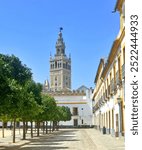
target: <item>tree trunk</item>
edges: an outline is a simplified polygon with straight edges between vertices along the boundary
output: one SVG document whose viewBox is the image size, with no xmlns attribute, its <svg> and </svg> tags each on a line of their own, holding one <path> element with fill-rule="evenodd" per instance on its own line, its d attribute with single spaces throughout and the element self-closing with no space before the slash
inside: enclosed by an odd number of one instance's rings
<svg viewBox="0 0 142 150">
<path fill-rule="evenodd" d="M 11 131 L 12 129 L 12 122 L 11 120 L 10 129 Z"/>
<path fill-rule="evenodd" d="M 13 130 L 13 143 L 15 143 L 15 130 L 16 126 L 15 128 L 16 122 L 16 117 L 14 117 Z"/>
<path fill-rule="evenodd" d="M 19 124 L 19 136 L 21 134 L 20 131 L 20 121 Z"/>
<path fill-rule="evenodd" d="M 31 121 L 31 138 L 33 138 L 33 121 Z"/>
<path fill-rule="evenodd" d="M 4 120 L 2 123 L 2 138 L 4 138 Z"/>
<path fill-rule="evenodd" d="M 26 134 L 28 130 L 28 122 L 26 120 L 26 126 L 25 130 L 26 128 Z"/>
<path fill-rule="evenodd" d="M 55 129 L 55 121 L 53 121 L 52 129 L 52 133 Z"/>
<path fill-rule="evenodd" d="M 35 125 L 34 132 L 37 132 L 37 122 L 35 122 Z"/>
<path fill-rule="evenodd" d="M 57 132 L 57 120 L 55 123 L 55 129 Z"/>
<path fill-rule="evenodd" d="M 57 132 L 57 121 L 55 121 L 55 129 Z"/>
<path fill-rule="evenodd" d="M 37 136 L 39 136 L 39 132 L 40 122 L 38 120 L 37 125 Z"/>
<path fill-rule="evenodd" d="M 57 123 L 57 131 L 59 131 L 59 120 Z"/>
<path fill-rule="evenodd" d="M 52 126 L 51 127 L 52 121 L 50 121 L 50 132 L 51 134 L 51 130 Z"/>
<path fill-rule="evenodd" d="M 25 132 L 26 129 L 25 120 L 23 120 L 23 140 L 27 139 L 26 138 L 26 130 Z"/>
<path fill-rule="evenodd" d="M 44 135 L 45 126 L 45 122 L 43 120 L 43 133 Z"/>
<path fill-rule="evenodd" d="M 48 134 L 48 121 L 46 121 L 46 134 Z"/>
</svg>

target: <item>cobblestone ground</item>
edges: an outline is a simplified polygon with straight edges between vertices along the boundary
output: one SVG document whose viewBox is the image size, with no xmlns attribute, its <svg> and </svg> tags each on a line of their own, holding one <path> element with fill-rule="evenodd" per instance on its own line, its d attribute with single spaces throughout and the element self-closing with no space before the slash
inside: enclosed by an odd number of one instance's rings
<svg viewBox="0 0 142 150">
<path fill-rule="evenodd" d="M 5 138 L 6 141 L 7 139 L 7 143 L 5 142 L 4 144 L 4 140 L 2 141 L 0 141 L 0 150 L 60 150 L 66 150 L 64 149 L 71 150 L 124 150 L 124 139 L 117 139 L 108 135 L 103 135 L 98 131 L 97 131 L 94 129 L 62 129 L 62 130 L 55 132 L 51 134 L 46 135 L 42 135 L 39 137 L 35 137 L 32 139 L 31 140 L 28 136 L 26 141 L 22 140 L 21 140 L 17 138 L 17 142 L 14 144 L 10 143 L 8 138 Z"/>
</svg>

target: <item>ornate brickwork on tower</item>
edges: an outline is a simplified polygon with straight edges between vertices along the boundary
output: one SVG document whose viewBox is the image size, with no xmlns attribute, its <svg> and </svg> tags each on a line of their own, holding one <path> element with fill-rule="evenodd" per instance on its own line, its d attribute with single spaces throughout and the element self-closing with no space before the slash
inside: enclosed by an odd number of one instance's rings
<svg viewBox="0 0 142 150">
<path fill-rule="evenodd" d="M 71 90 L 71 57 L 68 58 L 65 53 L 65 43 L 64 43 L 61 30 L 63 29 L 61 27 L 58 35 L 58 38 L 56 44 L 56 53 L 52 59 L 52 55 L 50 58 L 50 90 L 53 91 L 62 91 Z"/>
</svg>

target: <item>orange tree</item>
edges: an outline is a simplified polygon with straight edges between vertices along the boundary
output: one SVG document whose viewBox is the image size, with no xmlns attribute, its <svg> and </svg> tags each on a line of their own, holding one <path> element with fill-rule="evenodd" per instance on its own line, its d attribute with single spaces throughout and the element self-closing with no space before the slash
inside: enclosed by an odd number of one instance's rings
<svg viewBox="0 0 142 150">
<path fill-rule="evenodd" d="M 46 134 L 47 132 L 48 128 L 47 130 L 47 124 L 49 120 L 50 122 L 50 127 L 51 125 L 51 121 L 53 121 L 54 116 L 56 112 L 56 106 L 57 108 L 56 102 L 54 98 L 46 94 L 47 95 L 43 94 L 42 97 L 42 101 L 43 109 L 42 118 L 44 122 L 45 120 L 46 124 Z M 51 132 L 51 127 L 50 130 Z"/>
<path fill-rule="evenodd" d="M 15 126 L 16 118 L 19 117 L 19 113 L 20 113 L 19 107 L 20 101 L 22 97 L 22 88 L 28 80 L 30 80 L 32 76 L 31 70 L 18 59 L 20 58 L 18 58 L 13 55 L 9 56 L 10 55 L 6 55 L 0 54 L 0 64 L 2 68 L 0 72 L 2 80 L 2 83 L 3 81 L 0 91 L 1 89 L 0 103 L 2 107 L 0 109 L 3 115 L 7 115 L 11 117 L 12 118 L 14 122 L 13 127 L 13 143 L 15 143 Z M 8 91 L 6 91 L 5 87 L 8 87 Z"/>
<path fill-rule="evenodd" d="M 20 118 L 22 119 L 23 123 L 23 139 L 27 138 L 26 137 L 26 122 L 30 121 L 31 123 L 31 137 L 33 137 L 33 121 L 34 117 L 40 113 L 41 108 L 38 104 L 35 99 L 35 92 L 33 91 L 37 90 L 36 84 L 33 80 L 29 80 L 25 85 L 23 88 L 22 93 L 22 95 L 19 107 L 20 109 Z M 40 90 L 39 92 L 41 92 Z"/>
</svg>

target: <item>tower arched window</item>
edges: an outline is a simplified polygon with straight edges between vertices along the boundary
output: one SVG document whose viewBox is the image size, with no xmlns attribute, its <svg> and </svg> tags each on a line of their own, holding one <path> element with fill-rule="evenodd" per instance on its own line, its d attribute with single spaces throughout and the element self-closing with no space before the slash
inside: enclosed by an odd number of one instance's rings
<svg viewBox="0 0 142 150">
<path fill-rule="evenodd" d="M 57 49 L 57 53 L 59 56 L 60 50 L 60 49 Z"/>
<path fill-rule="evenodd" d="M 63 68 L 65 68 L 65 63 L 63 63 Z"/>
<path fill-rule="evenodd" d="M 64 54 L 64 49 L 62 49 L 62 53 Z"/>
<path fill-rule="evenodd" d="M 57 62 L 55 60 L 55 68 L 57 68 Z"/>
</svg>

